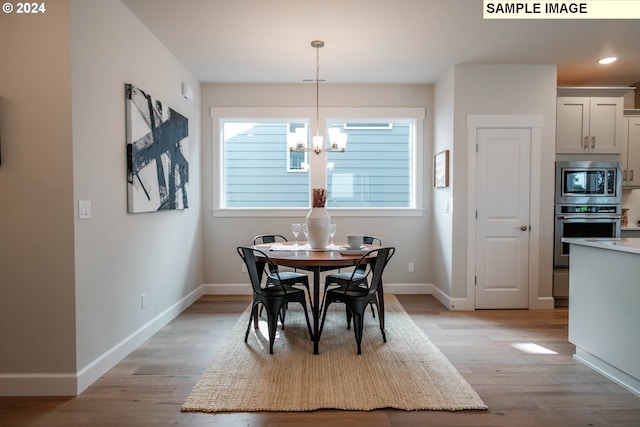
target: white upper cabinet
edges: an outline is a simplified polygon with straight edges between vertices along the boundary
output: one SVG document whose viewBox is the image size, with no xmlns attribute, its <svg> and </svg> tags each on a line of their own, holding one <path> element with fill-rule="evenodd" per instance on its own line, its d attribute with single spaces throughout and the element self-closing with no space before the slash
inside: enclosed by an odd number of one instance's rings
<svg viewBox="0 0 640 427">
<path fill-rule="evenodd" d="M 624 116 L 624 127 L 623 150 L 621 158 L 623 176 L 623 187 L 627 187 L 636 188 L 640 187 L 640 116 Z"/>
<path fill-rule="evenodd" d="M 556 153 L 605 154 L 621 154 L 623 141 L 623 126 L 624 94 L 633 88 L 559 88 L 557 102 L 556 141 Z"/>
<path fill-rule="evenodd" d="M 623 128 L 622 124 L 623 112 L 623 98 L 613 97 L 596 97 L 592 98 L 576 97 L 559 97 L 557 101 L 556 153 L 583 153 L 606 154 L 620 154 L 622 150 L 622 140 Z"/>
</svg>

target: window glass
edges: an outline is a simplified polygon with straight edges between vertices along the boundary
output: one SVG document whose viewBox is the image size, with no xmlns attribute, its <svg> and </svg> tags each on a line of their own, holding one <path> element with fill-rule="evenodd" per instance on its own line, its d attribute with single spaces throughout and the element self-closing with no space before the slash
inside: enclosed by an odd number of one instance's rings
<svg viewBox="0 0 640 427">
<path fill-rule="evenodd" d="M 308 152 L 300 151 L 293 151 L 289 150 L 288 146 L 284 146 L 287 153 L 288 159 L 287 163 L 289 172 L 308 172 Z M 308 130 L 306 124 L 302 123 L 289 123 L 289 134 L 295 134 L 298 129 L 303 129 L 304 133 L 308 135 Z"/>
<path fill-rule="evenodd" d="M 319 117 L 321 134 L 326 140 L 336 129 L 348 136 L 346 151 L 315 154 L 309 151 L 290 151 L 289 147 L 301 144 L 311 145 L 310 134 L 315 134 L 314 108 L 243 107 L 211 108 L 213 144 L 219 145 L 219 163 L 214 167 L 213 178 L 217 196 L 214 201 L 214 216 L 235 215 L 291 215 L 293 211 L 310 208 L 310 189 L 323 187 L 328 190 L 327 206 L 339 216 L 341 207 L 345 214 L 351 209 L 371 210 L 371 215 L 412 215 L 421 212 L 422 202 L 423 171 L 415 166 L 422 164 L 422 147 L 415 142 L 423 136 L 424 108 L 325 108 Z"/>
<path fill-rule="evenodd" d="M 308 124 L 274 120 L 265 121 L 253 120 L 249 121 L 233 120 L 223 120 L 221 124 L 223 145 L 223 208 L 289 208 L 310 206 L 309 197 L 309 177 L 306 153 L 290 153 L 287 144 L 287 134 L 293 129 L 300 127 L 308 127 Z"/>
<path fill-rule="evenodd" d="M 348 135 L 346 152 L 328 152 L 327 157 L 327 169 L 328 207 L 361 208 L 413 208 L 412 191 L 412 162 L 413 120 L 378 121 L 370 123 L 363 122 L 333 123 L 329 127 L 337 127 Z"/>
</svg>

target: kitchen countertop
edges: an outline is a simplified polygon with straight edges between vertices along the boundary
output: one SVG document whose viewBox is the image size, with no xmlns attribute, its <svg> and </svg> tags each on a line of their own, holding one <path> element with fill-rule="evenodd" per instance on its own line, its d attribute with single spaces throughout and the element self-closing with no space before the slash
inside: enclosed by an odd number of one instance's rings
<svg viewBox="0 0 640 427">
<path fill-rule="evenodd" d="M 608 238 L 563 238 L 562 241 L 566 243 L 574 244 L 597 248 L 617 251 L 631 253 L 640 255 L 640 238 L 620 238 L 616 239 Z"/>
</svg>

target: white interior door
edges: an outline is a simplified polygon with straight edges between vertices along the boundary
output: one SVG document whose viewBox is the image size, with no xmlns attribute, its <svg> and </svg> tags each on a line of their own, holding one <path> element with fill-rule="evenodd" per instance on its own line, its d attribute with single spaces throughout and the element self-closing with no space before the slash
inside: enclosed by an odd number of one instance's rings
<svg viewBox="0 0 640 427">
<path fill-rule="evenodd" d="M 475 306 L 479 309 L 528 308 L 529 278 L 529 252 L 530 220 L 529 215 L 530 193 L 530 159 L 531 129 L 477 129 L 476 184 L 476 249 Z"/>
</svg>

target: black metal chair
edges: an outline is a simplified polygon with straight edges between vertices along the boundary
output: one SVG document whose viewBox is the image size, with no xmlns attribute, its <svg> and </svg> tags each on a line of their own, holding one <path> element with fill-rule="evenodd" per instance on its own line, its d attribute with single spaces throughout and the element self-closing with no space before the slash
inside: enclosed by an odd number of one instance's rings
<svg viewBox="0 0 640 427">
<path fill-rule="evenodd" d="M 270 278 L 274 278 L 277 273 L 280 281 L 284 284 L 290 286 L 305 286 L 310 306 L 313 310 L 312 300 L 310 292 L 310 287 L 308 277 L 306 274 L 288 271 L 280 271 L 277 265 L 268 265 L 268 275 Z M 254 245 L 261 244 L 275 243 L 279 241 L 284 242 L 288 241 L 284 236 L 277 234 L 262 234 L 254 237 L 253 242 Z"/>
<path fill-rule="evenodd" d="M 334 287 L 341 287 L 345 286 L 351 282 L 355 282 L 360 286 L 368 286 L 368 277 L 371 271 L 371 268 L 373 264 L 369 265 L 369 270 L 367 271 L 367 264 L 355 268 L 353 272 L 341 272 L 327 275 L 325 279 L 325 285 L 323 299 L 323 303 L 328 289 Z M 379 237 L 368 235 L 363 235 L 363 243 L 368 244 L 374 244 L 382 247 L 382 241 Z M 372 314 L 375 318 L 375 312 L 373 306 L 371 308 Z"/>
<path fill-rule="evenodd" d="M 261 284 L 261 279 L 257 264 L 263 262 L 271 266 L 274 266 L 267 254 L 259 250 L 247 247 L 238 247 L 237 252 L 243 260 L 247 268 L 252 286 L 253 290 L 253 297 L 251 313 L 245 336 L 245 342 L 247 342 L 252 320 L 257 330 L 257 314 L 259 306 L 264 307 L 267 315 L 267 321 L 269 340 L 269 352 L 273 355 L 273 346 L 277 328 L 278 318 L 287 304 L 295 302 L 300 303 L 303 307 L 309 334 L 312 339 L 313 335 L 309 319 L 304 290 L 286 285 L 279 279 L 279 274 L 276 270 L 274 277 L 268 276 L 264 288 Z M 256 254 L 260 256 L 261 260 L 257 261 Z M 282 327 L 284 330 L 284 315 L 282 321 Z"/>
<path fill-rule="evenodd" d="M 347 309 L 347 329 L 349 329 L 350 321 L 350 317 L 353 316 L 354 331 L 357 344 L 358 354 L 361 354 L 361 347 L 364 319 L 364 314 L 369 304 L 375 304 L 377 309 L 381 309 L 378 303 L 378 291 L 382 283 L 382 277 L 384 269 L 395 252 L 395 248 L 391 247 L 370 250 L 359 259 L 356 268 L 360 267 L 369 262 L 374 262 L 370 258 L 375 256 L 375 263 L 373 266 L 371 282 L 368 287 L 363 287 L 358 279 L 352 280 L 345 286 L 340 287 L 327 290 L 324 302 L 323 314 L 319 332 L 320 337 L 321 336 L 328 308 L 333 302 L 340 302 L 345 304 Z M 378 311 L 379 322 L 384 342 L 386 343 L 386 335 L 384 329 L 383 318 Z M 355 269 L 352 273 L 352 278 L 356 277 Z"/>
</svg>

